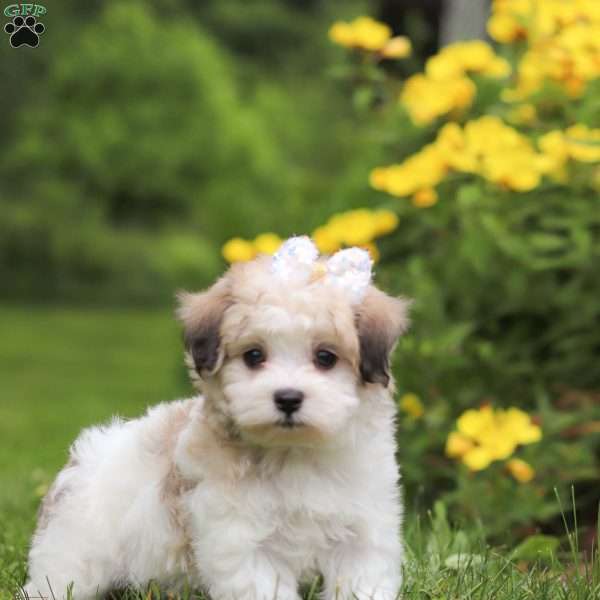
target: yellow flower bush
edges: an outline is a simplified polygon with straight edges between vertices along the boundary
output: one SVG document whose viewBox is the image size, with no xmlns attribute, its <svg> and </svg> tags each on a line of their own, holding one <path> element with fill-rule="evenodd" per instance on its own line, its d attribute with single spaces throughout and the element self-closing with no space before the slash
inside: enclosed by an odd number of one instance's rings
<svg viewBox="0 0 600 600">
<path fill-rule="evenodd" d="M 378 238 L 391 232 L 398 227 L 398 217 L 394 212 L 387 210 L 356 209 L 334 215 L 323 225 L 313 231 L 312 236 L 320 252 L 324 254 L 331 254 L 344 247 L 357 246 L 367 249 L 375 262 L 379 259 L 379 251 L 374 241 Z M 266 233 L 258 236 L 252 241 L 236 238 L 229 240 L 222 248 L 223 257 L 230 263 L 250 260 L 259 254 L 273 254 L 278 249 L 282 242 L 281 238 L 273 233 Z"/>
<path fill-rule="evenodd" d="M 446 443 L 446 453 L 449 457 L 459 459 L 472 471 L 485 470 L 493 461 L 509 459 L 519 445 L 527 445 L 538 441 L 543 437 L 540 427 L 532 422 L 531 417 L 518 408 L 500 409 L 495 410 L 489 406 L 485 406 L 478 410 L 468 410 L 461 415 L 457 421 L 457 431 L 451 432 Z"/>
<path fill-rule="evenodd" d="M 526 40 L 527 48 L 518 66 L 515 89 L 507 91 L 505 98 L 515 100 L 527 98 L 537 91 L 548 81 L 561 86 L 567 94 L 573 97 L 579 97 L 589 82 L 600 76 L 600 3 L 596 0 L 494 0 L 492 15 L 488 22 L 488 31 L 492 38 L 501 43 L 512 43 L 518 40 Z"/>
<path fill-rule="evenodd" d="M 476 92 L 475 83 L 466 75 L 470 73 L 493 77 L 506 77 L 510 72 L 510 65 L 505 59 L 498 57 L 487 43 L 477 40 L 465 42 L 457 42 L 446 47 L 427 61 L 424 74 L 417 74 L 406 80 L 400 99 L 416 125 L 426 125 L 438 117 L 467 108 L 471 105 Z"/>
</svg>

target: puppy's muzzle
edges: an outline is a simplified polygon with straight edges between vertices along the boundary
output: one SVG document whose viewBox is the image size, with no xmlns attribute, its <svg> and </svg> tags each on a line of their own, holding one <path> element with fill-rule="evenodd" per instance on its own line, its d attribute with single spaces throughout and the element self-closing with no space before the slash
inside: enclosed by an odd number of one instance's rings
<svg viewBox="0 0 600 600">
<path fill-rule="evenodd" d="M 304 393 L 299 390 L 291 388 L 277 390 L 274 394 L 274 401 L 279 411 L 285 414 L 286 418 L 290 418 L 292 414 L 298 411 L 304 398 Z"/>
</svg>

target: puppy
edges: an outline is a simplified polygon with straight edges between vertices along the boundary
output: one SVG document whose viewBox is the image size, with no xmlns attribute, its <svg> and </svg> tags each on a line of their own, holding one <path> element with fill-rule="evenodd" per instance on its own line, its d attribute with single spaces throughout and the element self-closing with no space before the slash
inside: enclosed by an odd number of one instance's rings
<svg viewBox="0 0 600 600">
<path fill-rule="evenodd" d="M 130 421 L 115 419 L 108 425 L 85 429 L 70 449 L 70 458 L 43 501 L 29 556 L 29 582 L 24 589 L 29 597 L 64 598 L 70 584 L 76 600 L 94 598 L 118 586 L 147 584 L 151 579 L 169 587 L 184 581 L 207 591 L 214 600 L 297 600 L 299 582 L 323 575 L 324 598 L 390 600 L 396 597 L 402 580 L 401 506 L 395 453 L 393 384 L 388 356 L 407 324 L 405 301 L 385 295 L 371 284 L 371 260 L 359 248 L 341 251 L 328 260 L 317 258 L 315 246 L 306 238 L 291 238 L 276 255 L 234 265 L 212 288 L 200 294 L 181 293 L 178 317 L 183 324 L 187 363 L 201 395 L 151 408 L 144 417 Z"/>
</svg>

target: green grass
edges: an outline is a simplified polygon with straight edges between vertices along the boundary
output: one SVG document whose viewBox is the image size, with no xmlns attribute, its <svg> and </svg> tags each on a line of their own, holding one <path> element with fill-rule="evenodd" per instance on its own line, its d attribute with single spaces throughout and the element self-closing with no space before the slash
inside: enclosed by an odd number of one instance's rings
<svg viewBox="0 0 600 600">
<path fill-rule="evenodd" d="M 65 461 L 68 447 L 82 427 L 107 419 L 115 413 L 126 416 L 139 415 L 148 405 L 190 393 L 182 365 L 179 329 L 168 311 L 110 311 L 3 307 L 0 313 L 0 600 L 9 599 L 17 584 L 24 581 L 27 544 L 35 523 L 35 515 L 40 498 L 54 475 Z M 547 554 L 540 560 L 515 555 L 512 549 L 492 549 L 483 542 L 484 530 L 473 526 L 456 532 L 450 529 L 442 505 L 437 505 L 432 516 L 423 523 L 414 517 L 407 517 L 408 557 L 403 598 L 425 600 L 590 600 L 600 597 L 600 571 L 598 560 L 585 562 L 578 552 L 575 534 L 565 537 L 563 548 Z M 128 592 L 123 596 L 138 599 L 156 598 L 161 594 L 154 586 L 142 592 Z"/>
</svg>

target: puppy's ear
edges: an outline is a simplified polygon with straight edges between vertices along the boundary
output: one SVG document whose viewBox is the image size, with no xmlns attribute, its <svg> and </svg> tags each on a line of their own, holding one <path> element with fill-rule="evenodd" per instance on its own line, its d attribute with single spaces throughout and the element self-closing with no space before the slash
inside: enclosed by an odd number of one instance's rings
<svg viewBox="0 0 600 600">
<path fill-rule="evenodd" d="M 360 351 L 360 373 L 364 382 L 371 383 L 379 383 L 387 387 L 390 379 L 389 364 L 390 356 L 400 335 L 408 328 L 408 318 L 407 313 L 410 302 L 404 299 L 391 297 L 374 287 L 370 286 L 364 299 L 357 309 L 356 322 Z"/>
<path fill-rule="evenodd" d="M 179 292 L 177 296 L 179 304 L 176 314 L 177 318 L 184 324 L 184 342 L 186 350 L 191 357 L 196 371 L 199 375 L 203 373 L 214 374 L 220 367 L 224 357 L 224 352 L 221 345 L 220 328 L 225 310 L 232 304 L 229 282 L 226 278 L 222 278 L 206 291 L 198 293 Z"/>
</svg>

